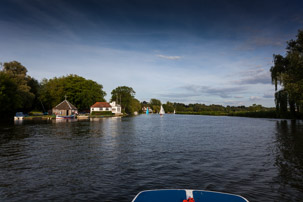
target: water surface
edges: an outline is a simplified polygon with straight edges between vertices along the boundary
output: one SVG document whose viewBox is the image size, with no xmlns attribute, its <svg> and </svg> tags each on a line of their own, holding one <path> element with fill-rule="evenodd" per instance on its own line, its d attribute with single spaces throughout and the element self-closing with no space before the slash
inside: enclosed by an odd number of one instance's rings
<svg viewBox="0 0 303 202">
<path fill-rule="evenodd" d="M 0 199 L 6 201 L 40 200 L 71 201 L 79 200 L 112 201 L 130 201 L 140 191 L 148 189 L 169 189 L 173 188 L 204 189 L 239 194 L 251 201 L 300 201 L 303 197 L 303 123 L 299 121 L 229 117 L 174 115 L 168 114 L 162 117 L 155 115 L 143 115 L 132 117 L 97 119 L 89 121 L 42 121 L 36 122 L 32 121 L 0 125 Z"/>
</svg>

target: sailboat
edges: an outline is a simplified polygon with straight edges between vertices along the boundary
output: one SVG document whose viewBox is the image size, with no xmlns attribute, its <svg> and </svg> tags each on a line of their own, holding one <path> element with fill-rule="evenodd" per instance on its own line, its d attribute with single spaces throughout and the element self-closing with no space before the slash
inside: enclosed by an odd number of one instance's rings
<svg viewBox="0 0 303 202">
<path fill-rule="evenodd" d="M 163 108 L 161 104 L 160 112 L 159 113 L 160 115 L 164 115 L 165 113 L 164 109 Z"/>
<path fill-rule="evenodd" d="M 149 114 L 149 108 L 147 106 L 146 113 L 147 114 Z"/>
</svg>

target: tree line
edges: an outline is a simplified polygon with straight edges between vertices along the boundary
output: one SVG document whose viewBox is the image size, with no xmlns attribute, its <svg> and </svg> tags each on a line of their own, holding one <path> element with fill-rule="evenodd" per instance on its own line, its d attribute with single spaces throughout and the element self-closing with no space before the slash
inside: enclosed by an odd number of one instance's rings
<svg viewBox="0 0 303 202">
<path fill-rule="evenodd" d="M 141 103 L 142 107 L 148 107 L 152 109 L 154 113 L 158 113 L 160 110 L 160 106 L 162 105 L 165 111 L 165 112 L 170 113 L 177 112 L 175 113 L 190 114 L 205 114 L 222 115 L 226 115 L 230 113 L 247 112 L 252 112 L 271 111 L 275 110 L 275 108 L 271 108 L 265 107 L 261 105 L 254 104 L 248 107 L 244 106 L 245 105 L 239 106 L 231 106 L 227 105 L 227 106 L 211 104 L 212 105 L 199 104 L 201 103 L 190 104 L 166 102 L 165 104 L 162 104 L 160 100 L 153 98 L 148 102 L 144 101 Z"/>
<path fill-rule="evenodd" d="M 81 111 L 89 111 L 91 105 L 92 105 L 96 102 L 100 102 L 105 101 L 106 92 L 103 90 L 103 86 L 94 81 L 82 77 L 74 74 L 60 77 L 56 77 L 49 79 L 44 79 L 40 82 L 27 74 L 27 68 L 17 61 L 1 63 L 0 80 L 0 114 L 2 118 L 11 118 L 17 111 L 21 111 L 27 113 L 34 110 L 46 112 L 54 107 L 66 98 Z M 115 89 L 111 92 L 112 96 L 110 101 L 115 101 L 119 98 L 119 103 L 122 107 L 122 111 L 126 113 L 132 113 L 135 111 L 139 111 L 141 106 L 139 101 L 135 97 L 135 92 L 131 87 L 121 86 Z"/>
</svg>

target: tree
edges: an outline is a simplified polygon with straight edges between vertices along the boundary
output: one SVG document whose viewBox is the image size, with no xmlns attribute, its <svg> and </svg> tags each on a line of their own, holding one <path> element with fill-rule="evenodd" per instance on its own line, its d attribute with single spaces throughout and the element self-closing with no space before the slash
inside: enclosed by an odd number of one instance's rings
<svg viewBox="0 0 303 202">
<path fill-rule="evenodd" d="M 165 112 L 169 113 L 173 113 L 174 111 L 174 107 L 173 103 L 169 102 L 165 103 L 167 104 L 163 104 L 163 109 L 164 107 Z"/>
<path fill-rule="evenodd" d="M 154 112 L 158 113 L 160 111 L 161 101 L 157 99 L 154 99 L 154 98 L 150 100 L 150 106 L 153 110 Z"/>
<path fill-rule="evenodd" d="M 24 111 L 28 111 L 32 108 L 35 95 L 31 90 L 31 86 L 28 84 L 31 82 L 32 78 L 29 76 L 27 76 L 27 69 L 20 63 L 16 61 L 11 61 L 13 62 L 8 62 L 4 63 L 3 68 L 3 72 L 9 76 L 16 84 L 17 86 L 15 99 L 16 103 L 16 109 Z"/>
<path fill-rule="evenodd" d="M 88 80 L 80 76 L 71 74 L 71 75 L 60 77 L 59 78 L 55 77 L 49 80 L 45 79 L 41 81 L 41 88 L 39 94 L 40 94 L 39 99 L 43 104 L 45 108 L 50 109 L 54 107 L 66 98 L 64 97 L 67 96 L 67 99 L 80 110 L 84 110 L 89 109 L 91 105 L 98 101 L 105 101 L 104 97 L 105 97 L 106 93 L 102 90 L 103 86 L 91 80 Z"/>
<path fill-rule="evenodd" d="M 137 112 L 141 111 L 141 105 L 140 101 L 134 98 L 132 101 L 132 105 L 131 103 L 132 108 L 132 112 Z"/>
<path fill-rule="evenodd" d="M 303 103 L 303 30 L 298 30 L 297 40 L 291 40 L 286 44 L 288 44 L 287 49 L 286 47 L 287 52 L 285 57 L 281 55 L 274 55 L 274 66 L 272 66 L 270 70 L 272 79 L 272 82 L 275 86 L 276 93 L 275 98 L 277 111 L 278 109 L 280 113 L 284 113 L 285 109 L 285 100 L 288 105 L 292 115 L 295 115 L 295 111 L 301 112 Z M 278 91 L 277 86 L 279 84 L 281 85 L 282 89 Z"/>
<path fill-rule="evenodd" d="M 1 108 L 0 109 L 0 114 L 3 115 L 3 114 L 7 115 L 5 116 L 14 114 L 15 110 L 17 109 L 19 105 L 18 105 L 16 97 L 17 97 L 16 90 L 17 92 L 18 87 L 15 81 L 7 74 L 1 71 L 0 72 L 0 104 Z"/>
<path fill-rule="evenodd" d="M 133 105 L 132 106 L 135 93 L 135 91 L 130 87 L 124 86 L 120 86 L 111 91 L 113 92 L 110 93 L 112 94 L 111 101 L 116 101 L 121 104 L 122 110 L 127 113 L 130 114 L 131 114 L 134 112 Z"/>
</svg>

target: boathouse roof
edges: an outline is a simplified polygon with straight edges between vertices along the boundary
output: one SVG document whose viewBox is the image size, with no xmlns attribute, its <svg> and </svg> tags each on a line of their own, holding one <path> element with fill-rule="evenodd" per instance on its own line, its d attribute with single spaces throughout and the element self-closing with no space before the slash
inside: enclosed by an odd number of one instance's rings
<svg viewBox="0 0 303 202">
<path fill-rule="evenodd" d="M 105 102 L 96 102 L 95 104 L 90 107 L 93 108 L 111 108 L 112 107 L 109 103 Z"/>
<path fill-rule="evenodd" d="M 72 105 L 69 101 L 65 100 L 63 101 L 55 107 L 52 109 L 63 110 L 77 110 L 77 109 L 73 104 Z"/>
</svg>

